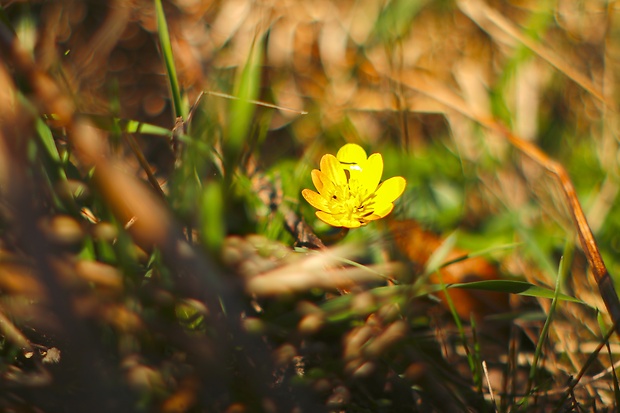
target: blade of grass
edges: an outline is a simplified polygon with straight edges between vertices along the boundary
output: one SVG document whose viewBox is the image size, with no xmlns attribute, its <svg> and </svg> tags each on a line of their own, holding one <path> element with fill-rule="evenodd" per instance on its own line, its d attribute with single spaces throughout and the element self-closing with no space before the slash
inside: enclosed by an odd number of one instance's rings
<svg viewBox="0 0 620 413">
<path fill-rule="evenodd" d="M 452 250 L 457 240 L 457 234 L 458 233 L 454 232 L 448 236 L 437 250 L 436 249 L 428 260 L 425 267 L 424 274 L 426 276 L 435 272 L 445 266 L 443 263 L 448 255 Z"/>
<path fill-rule="evenodd" d="M 445 262 L 439 268 L 443 268 L 448 266 L 468 259 L 477 257 L 487 255 L 493 252 L 502 250 L 511 249 L 517 246 L 523 245 L 523 242 L 514 242 L 516 243 L 511 243 L 503 245 L 495 246 L 483 249 L 479 251 L 468 253 L 453 259 Z"/>
<path fill-rule="evenodd" d="M 115 127 L 120 127 L 121 132 L 132 133 L 138 133 L 169 137 L 173 134 L 169 129 L 148 123 L 136 121 L 135 120 L 123 119 L 108 116 L 89 114 L 81 114 L 91 121 L 94 125 L 103 130 L 109 131 L 113 131 Z"/>
<path fill-rule="evenodd" d="M 186 115 L 182 102 L 180 89 L 175 66 L 169 32 L 161 0 L 154 0 L 155 4 L 157 25 L 162 57 L 163 57 L 171 92 L 174 110 L 175 118 L 180 118 L 185 119 Z"/>
<path fill-rule="evenodd" d="M 329 322 L 339 322 L 349 318 L 360 317 L 359 311 L 352 311 L 351 306 L 356 294 L 347 294 L 330 299 L 321 304 L 320 307 L 326 314 L 326 320 Z M 365 309 L 368 314 L 379 309 L 384 302 L 388 300 L 393 303 L 402 304 L 409 298 L 410 290 L 411 286 L 392 286 L 388 287 L 379 287 L 371 289 L 367 291 L 373 298 L 370 304 Z"/>
<path fill-rule="evenodd" d="M 38 117 L 35 121 L 35 127 L 38 135 L 42 144 L 50 158 L 59 165 L 58 170 L 58 176 L 64 180 L 68 179 L 65 172 L 60 165 L 62 161 L 59 153 L 56 147 L 52 133 L 48 126 Z"/>
<path fill-rule="evenodd" d="M 155 191 L 162 199 L 166 199 L 166 197 L 151 169 L 151 167 L 146 159 L 139 146 L 132 134 L 122 134 L 124 139 L 129 146 L 132 152 L 138 161 L 140 165 L 146 174 L 148 180 L 151 185 Z"/>
<path fill-rule="evenodd" d="M 569 240 L 566 244 L 563 256 L 560 260 L 557 278 L 556 279 L 555 294 L 552 301 L 547 318 L 544 324 L 535 350 L 533 359 L 528 378 L 528 381 L 523 401 L 527 404 L 528 397 L 530 394 L 537 372 L 538 366 L 538 362 L 541 356 L 543 347 L 546 341 L 551 323 L 557 306 L 560 287 L 569 273 L 569 269 L 572 263 L 572 259 L 574 250 L 574 246 L 573 242 Z"/>
<path fill-rule="evenodd" d="M 473 350 L 472 357 L 474 364 L 474 381 L 479 395 L 483 400 L 483 395 L 482 380 L 483 376 L 482 369 L 482 365 L 481 348 L 477 333 L 475 316 L 474 318 L 473 313 L 470 318 L 470 326 L 472 333 Z"/>
<path fill-rule="evenodd" d="M 615 400 L 616 404 L 614 405 L 619 406 L 620 406 L 620 387 L 618 382 L 618 378 L 616 372 L 613 359 L 613 355 L 610 347 L 609 342 L 606 342 L 606 348 L 607 348 L 611 366 L 612 370 L 612 374 L 614 393 Z"/>
<path fill-rule="evenodd" d="M 472 289 L 476 290 L 500 292 L 532 297 L 552 299 L 556 297 L 560 300 L 568 301 L 586 305 L 584 302 L 574 297 L 559 293 L 559 294 L 555 291 L 543 287 L 537 286 L 528 282 L 512 280 L 489 280 L 487 281 L 477 281 L 466 283 L 450 284 L 448 288 Z"/>
<path fill-rule="evenodd" d="M 411 28 L 411 23 L 420 10 L 425 6 L 426 1 L 395 0 L 387 2 L 387 5 L 378 17 L 374 29 L 377 36 L 381 38 L 384 43 L 394 42 L 404 37 Z"/>
<path fill-rule="evenodd" d="M 204 245 L 212 251 L 218 251 L 222 244 L 226 234 L 225 215 L 225 210 L 223 188 L 219 181 L 212 180 L 203 189 L 200 209 L 201 215 L 201 229 L 200 234 Z"/>
<path fill-rule="evenodd" d="M 60 154 L 56 146 L 52 132 L 49 127 L 40 116 L 33 115 L 34 124 L 38 140 L 38 146 L 40 153 L 34 161 L 38 165 L 40 161 L 45 182 L 49 185 L 50 191 L 54 204 L 59 210 L 70 211 L 75 214 L 80 210 L 73 201 L 60 196 L 58 192 L 59 183 L 65 183 L 68 179 L 66 170 L 68 159 L 63 159 Z M 21 92 L 17 94 L 19 100 L 23 107 L 34 112 L 32 105 Z"/>
<path fill-rule="evenodd" d="M 35 168 L 40 168 L 43 180 L 48 187 L 53 203 L 58 210 L 63 211 L 70 211 L 77 214 L 78 209 L 72 199 L 64 199 L 58 194 L 59 182 L 67 182 L 67 176 L 63 167 L 61 160 L 51 136 L 51 132 L 38 117 L 35 121 L 35 125 L 39 139 L 38 144 L 32 146 L 37 148 L 32 155 L 30 161 Z M 28 142 L 31 144 L 36 142 Z"/>
<path fill-rule="evenodd" d="M 472 377 L 475 383 L 481 382 L 478 377 L 477 371 L 478 371 L 475 360 L 474 354 L 470 351 L 463 326 L 453 301 L 450 296 L 447 285 L 443 281 L 441 271 L 437 270 L 436 273 L 440 282 L 441 291 L 444 293 L 444 297 L 459 333 L 459 336 L 467 357 L 468 365 L 472 374 Z"/>
<path fill-rule="evenodd" d="M 228 168 L 228 172 L 227 177 L 233 175 L 230 173 L 239 160 L 243 145 L 248 137 L 256 105 L 254 102 L 258 96 L 263 52 L 262 39 L 257 37 L 254 41 L 244 66 L 238 74 L 238 76 L 235 87 L 235 94 L 238 99 L 231 100 L 229 111 L 229 135 L 227 140 L 224 144 L 224 154 Z"/>
<path fill-rule="evenodd" d="M 543 250 L 540 244 L 531 233 L 528 229 L 524 228 L 523 225 L 517 222 L 515 225 L 516 231 L 520 237 L 527 246 L 527 251 L 532 255 L 534 259 L 540 267 L 546 271 L 550 275 L 555 273 L 552 262 L 548 255 Z"/>
<path fill-rule="evenodd" d="M 293 113 L 301 115 L 307 115 L 308 113 L 307 111 L 294 109 L 281 106 L 257 100 L 247 100 L 248 103 L 251 103 L 256 105 L 274 109 L 277 109 L 281 111 Z M 224 93 L 213 91 L 204 91 L 200 93 L 202 93 L 214 96 L 228 99 L 233 100 L 241 100 L 241 98 L 239 97 Z"/>
</svg>

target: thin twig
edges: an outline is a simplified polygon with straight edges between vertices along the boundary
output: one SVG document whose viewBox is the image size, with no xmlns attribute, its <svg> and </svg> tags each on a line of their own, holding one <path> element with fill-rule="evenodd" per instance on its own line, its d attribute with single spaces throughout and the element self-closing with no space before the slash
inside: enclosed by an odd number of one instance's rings
<svg viewBox="0 0 620 413">
<path fill-rule="evenodd" d="M 148 181 L 155 191 L 164 201 L 166 197 L 157 180 L 153 173 L 149 164 L 132 134 L 124 133 L 123 132 L 123 136 L 128 144 L 132 152 L 138 161 L 140 165 L 146 174 Z"/>
<path fill-rule="evenodd" d="M 493 390 L 489 376 L 486 361 L 482 359 L 482 365 L 483 371 L 487 384 L 489 391 L 490 396 L 495 412 L 497 412 L 498 411 L 496 402 Z"/>
<path fill-rule="evenodd" d="M 213 91 L 203 91 L 202 93 L 218 97 L 225 98 L 233 100 L 239 100 L 265 107 L 276 109 L 283 111 L 303 115 L 309 114 L 307 111 L 293 109 L 257 100 L 249 99 L 243 99 L 236 96 L 224 93 Z"/>
</svg>

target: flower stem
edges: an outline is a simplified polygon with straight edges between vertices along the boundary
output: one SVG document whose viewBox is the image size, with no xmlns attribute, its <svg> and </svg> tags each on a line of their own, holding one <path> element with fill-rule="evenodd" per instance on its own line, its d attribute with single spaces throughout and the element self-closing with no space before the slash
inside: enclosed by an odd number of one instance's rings
<svg viewBox="0 0 620 413">
<path fill-rule="evenodd" d="M 349 228 L 344 227 L 340 227 L 335 231 L 330 231 L 321 237 L 323 242 L 327 245 L 330 245 L 335 243 L 343 239 L 349 232 Z"/>
</svg>

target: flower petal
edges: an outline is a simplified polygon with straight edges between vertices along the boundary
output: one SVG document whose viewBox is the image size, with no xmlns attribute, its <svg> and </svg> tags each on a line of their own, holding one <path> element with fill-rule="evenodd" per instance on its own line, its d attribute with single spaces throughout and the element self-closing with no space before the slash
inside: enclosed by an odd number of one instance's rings
<svg viewBox="0 0 620 413">
<path fill-rule="evenodd" d="M 348 221 L 344 222 L 342 226 L 348 228 L 357 228 L 362 226 L 363 224 L 361 223 L 357 220 L 346 220 Z"/>
<path fill-rule="evenodd" d="M 363 225 L 357 220 L 344 218 L 342 214 L 333 215 L 322 211 L 317 211 L 316 214 L 317 217 L 326 223 L 332 226 L 336 227 L 357 228 Z"/>
<path fill-rule="evenodd" d="M 318 211 L 317 210 L 316 215 L 319 219 L 328 224 L 335 227 L 340 227 L 342 226 L 339 219 L 338 219 L 333 215 L 322 211 Z"/>
<path fill-rule="evenodd" d="M 326 211 L 330 210 L 329 204 L 326 198 L 317 193 L 313 191 L 308 189 L 302 190 L 302 195 L 310 205 L 317 209 Z"/>
<path fill-rule="evenodd" d="M 349 143 L 340 148 L 336 156 L 339 162 L 348 165 L 354 164 L 358 164 L 362 163 L 366 161 L 367 157 L 366 153 L 362 147 L 356 144 Z"/>
<path fill-rule="evenodd" d="M 365 194 L 371 194 L 376 190 L 381 178 L 383 170 L 383 163 L 382 156 L 376 152 L 370 156 L 363 166 L 363 168 L 359 174 L 351 174 L 352 178 L 358 179 L 360 183 L 360 190 Z"/>
<path fill-rule="evenodd" d="M 320 194 L 323 190 L 323 184 L 321 180 L 320 173 L 321 173 L 318 169 L 314 169 L 311 171 L 311 175 L 312 181 L 315 187 Z"/>
<path fill-rule="evenodd" d="M 394 207 L 394 203 L 380 203 L 382 204 L 375 205 L 375 207 L 374 211 L 372 215 L 368 217 L 365 218 L 370 221 L 380 219 L 386 216 L 390 213 L 391 213 Z"/>
<path fill-rule="evenodd" d="M 317 177 L 320 179 L 323 186 L 323 192 L 327 192 L 331 194 L 335 189 L 336 185 L 334 181 L 331 176 L 330 176 L 326 173 L 322 171 L 318 171 Z"/>
<path fill-rule="evenodd" d="M 388 204 L 394 202 L 397 198 L 401 196 L 404 191 L 406 185 L 406 181 L 403 177 L 397 176 L 398 177 L 393 177 L 385 181 L 380 185 L 375 194 L 376 196 L 376 204 Z"/>
<path fill-rule="evenodd" d="M 337 158 L 330 154 L 322 156 L 320 163 L 320 169 L 329 179 L 332 182 L 337 186 L 343 185 L 347 184 L 347 178 L 343 168 Z"/>
<path fill-rule="evenodd" d="M 312 177 L 313 182 L 319 193 L 327 199 L 331 198 L 336 191 L 335 185 L 329 177 L 324 173 L 318 170 L 313 170 Z"/>
</svg>

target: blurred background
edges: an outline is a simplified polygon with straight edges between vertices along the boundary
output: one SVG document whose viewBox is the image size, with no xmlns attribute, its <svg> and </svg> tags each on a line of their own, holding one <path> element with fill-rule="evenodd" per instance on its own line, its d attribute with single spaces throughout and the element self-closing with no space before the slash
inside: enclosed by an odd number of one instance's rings
<svg viewBox="0 0 620 413">
<path fill-rule="evenodd" d="M 566 168 L 612 277 L 620 272 L 620 230 L 617 80 L 620 67 L 620 26 L 616 2 L 567 0 L 549 1 L 417 0 L 215 1 L 0 1 L 3 53 L 0 91 L 0 241 L 1 381 L 0 409 L 11 411 L 230 411 L 534 411 L 613 408 L 615 374 L 602 373 L 617 357 L 618 345 L 608 345 L 608 354 L 588 359 L 611 324 L 581 249 L 572 216 L 555 175 L 510 144 L 502 129 L 535 146 Z M 351 142 L 384 156 L 384 177 L 405 176 L 408 186 L 389 218 L 338 237 L 300 196 L 321 157 Z M 442 284 L 498 279 L 525 282 L 544 288 L 525 297 L 494 285 L 493 292 L 440 292 Z M 585 364 L 592 369 L 586 385 L 578 385 L 570 399 L 565 387 Z M 296 224 L 336 249 L 311 251 Z M 555 288 L 577 300 L 550 302 Z M 166 63 L 166 44 L 171 47 L 175 74 Z"/>
</svg>

